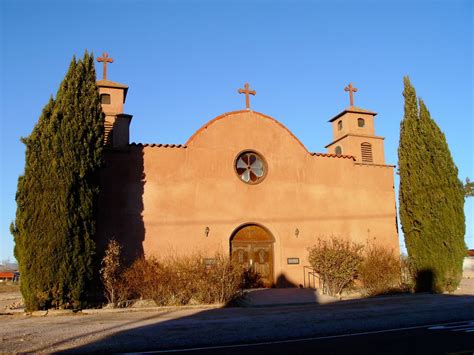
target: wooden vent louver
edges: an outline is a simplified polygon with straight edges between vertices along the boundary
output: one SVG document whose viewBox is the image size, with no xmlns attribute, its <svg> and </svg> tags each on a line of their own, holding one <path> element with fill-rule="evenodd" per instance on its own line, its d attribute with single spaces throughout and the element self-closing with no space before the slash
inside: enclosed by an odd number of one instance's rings
<svg viewBox="0 0 474 355">
<path fill-rule="evenodd" d="M 369 143 L 362 143 L 361 146 L 362 162 L 369 163 L 373 163 L 372 145 Z"/>
</svg>

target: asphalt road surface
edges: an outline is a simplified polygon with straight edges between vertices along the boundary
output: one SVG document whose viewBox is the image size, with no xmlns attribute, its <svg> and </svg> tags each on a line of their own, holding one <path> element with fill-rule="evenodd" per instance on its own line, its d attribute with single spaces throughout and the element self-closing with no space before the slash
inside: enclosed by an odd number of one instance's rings
<svg viewBox="0 0 474 355">
<path fill-rule="evenodd" d="M 182 355 L 187 354 L 191 355 L 206 354 L 212 355 L 265 354 L 391 354 L 474 354 L 474 320 L 460 322 L 383 330 L 376 331 L 310 338 L 248 344 L 192 348 L 168 351 L 146 352 L 152 354 L 177 354 Z"/>
</svg>

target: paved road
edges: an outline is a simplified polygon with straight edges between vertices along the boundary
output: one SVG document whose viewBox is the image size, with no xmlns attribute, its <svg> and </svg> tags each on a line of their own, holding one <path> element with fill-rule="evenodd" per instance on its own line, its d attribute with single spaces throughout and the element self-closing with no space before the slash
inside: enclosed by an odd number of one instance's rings
<svg viewBox="0 0 474 355">
<path fill-rule="evenodd" d="M 474 320 L 471 321 L 393 329 L 367 332 L 293 340 L 279 341 L 251 344 L 206 347 L 168 351 L 146 352 L 152 354 L 196 355 L 200 354 L 219 355 L 236 355 L 244 353 L 247 355 L 258 354 L 312 354 L 316 353 L 327 354 L 412 354 L 474 354 Z"/>
</svg>

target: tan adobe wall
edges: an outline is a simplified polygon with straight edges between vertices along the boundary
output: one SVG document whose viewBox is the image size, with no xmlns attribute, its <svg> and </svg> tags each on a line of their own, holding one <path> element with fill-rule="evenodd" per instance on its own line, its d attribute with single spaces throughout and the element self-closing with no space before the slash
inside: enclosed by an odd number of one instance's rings
<svg viewBox="0 0 474 355">
<path fill-rule="evenodd" d="M 363 162 L 362 159 L 361 147 L 362 143 L 370 143 L 372 147 L 373 164 L 378 164 L 385 165 L 384 150 L 384 138 L 371 136 L 366 137 L 362 136 L 354 136 L 350 135 L 334 143 L 328 147 L 328 153 L 335 153 L 336 146 L 340 146 L 342 149 L 342 154 L 345 154 L 354 156 L 357 162 Z"/>
<path fill-rule="evenodd" d="M 109 94 L 111 99 L 111 104 L 102 104 L 102 108 L 105 114 L 114 114 L 123 113 L 124 93 L 123 89 L 104 87 L 99 87 L 99 94 Z"/>
<path fill-rule="evenodd" d="M 355 134 L 368 135 L 375 135 L 374 116 L 369 114 L 348 112 L 332 122 L 333 140 L 336 140 L 345 135 L 349 133 Z M 358 118 L 363 118 L 365 121 L 365 128 L 358 127 Z M 338 122 L 342 120 L 343 126 L 342 130 L 338 130 Z"/>
</svg>

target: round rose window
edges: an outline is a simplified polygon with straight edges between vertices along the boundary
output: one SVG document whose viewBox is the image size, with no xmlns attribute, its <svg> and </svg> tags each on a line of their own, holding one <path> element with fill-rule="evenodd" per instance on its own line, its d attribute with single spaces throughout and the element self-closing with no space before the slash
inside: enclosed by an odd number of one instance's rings
<svg viewBox="0 0 474 355">
<path fill-rule="evenodd" d="M 240 179 L 244 182 L 251 184 L 255 184 L 263 180 L 266 174 L 266 165 L 262 157 L 258 154 L 252 151 L 247 151 L 240 154 L 237 158 L 235 164 L 235 170 Z"/>
</svg>

